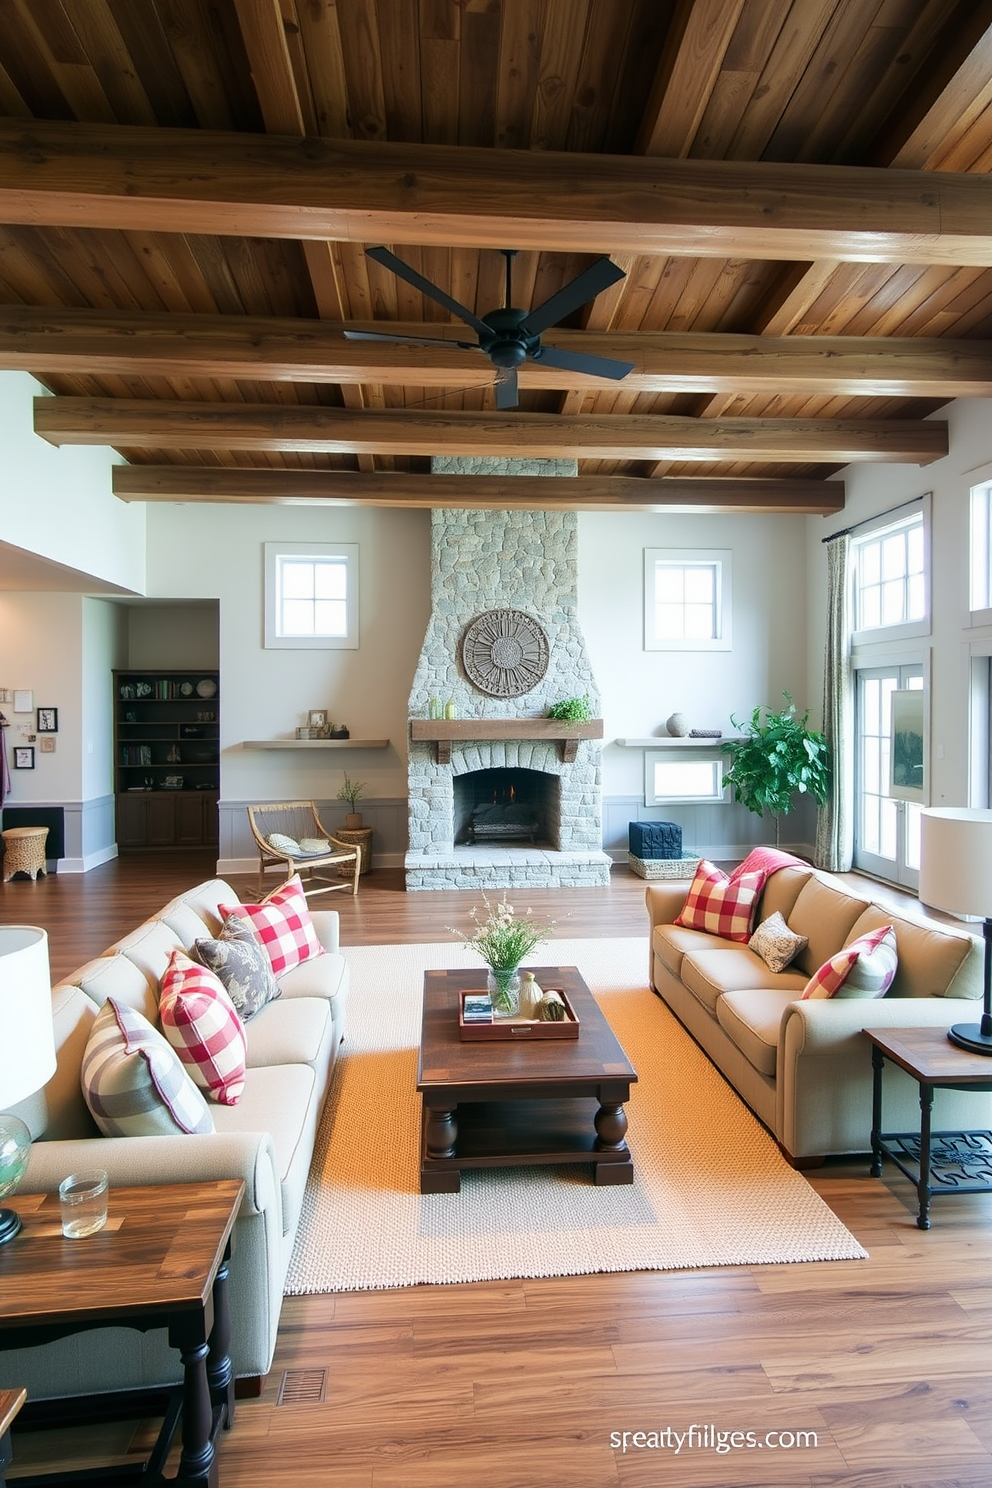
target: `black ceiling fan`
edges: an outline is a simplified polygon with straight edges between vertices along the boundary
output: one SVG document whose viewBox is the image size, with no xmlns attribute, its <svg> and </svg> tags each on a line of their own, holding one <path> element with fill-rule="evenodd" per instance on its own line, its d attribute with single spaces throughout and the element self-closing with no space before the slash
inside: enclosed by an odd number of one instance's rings
<svg viewBox="0 0 992 1488">
<path fill-rule="evenodd" d="M 454 314 L 477 333 L 478 342 L 345 330 L 347 339 L 454 347 L 483 351 L 498 370 L 495 392 L 497 409 L 506 410 L 519 406 L 517 369 L 527 359 L 553 367 L 621 381 L 634 368 L 634 363 L 542 346 L 540 334 L 626 275 L 604 255 L 542 304 L 527 312 L 512 306 L 512 262 L 517 250 L 501 250 L 506 260 L 505 305 L 480 317 L 382 246 L 366 249 L 367 255 Z"/>
</svg>

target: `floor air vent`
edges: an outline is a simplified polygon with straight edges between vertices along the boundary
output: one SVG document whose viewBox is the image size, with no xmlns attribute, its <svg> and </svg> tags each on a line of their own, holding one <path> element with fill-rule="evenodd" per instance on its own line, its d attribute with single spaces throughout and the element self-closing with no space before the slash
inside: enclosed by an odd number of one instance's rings
<svg viewBox="0 0 992 1488">
<path fill-rule="evenodd" d="M 297 1369 L 284 1372 L 278 1394 L 277 1405 L 315 1405 L 325 1402 L 326 1369 Z"/>
</svg>

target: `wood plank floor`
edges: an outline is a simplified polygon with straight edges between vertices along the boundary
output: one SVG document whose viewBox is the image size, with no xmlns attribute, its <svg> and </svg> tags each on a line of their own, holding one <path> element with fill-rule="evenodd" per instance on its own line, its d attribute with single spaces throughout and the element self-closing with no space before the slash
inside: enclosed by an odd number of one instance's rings
<svg viewBox="0 0 992 1488">
<path fill-rule="evenodd" d="M 931 1232 L 916 1230 L 913 1192 L 901 1177 L 872 1180 L 861 1160 L 843 1160 L 808 1175 L 811 1183 L 870 1252 L 870 1260 L 673 1273 L 633 1273 L 287 1299 L 272 1373 L 261 1400 L 240 1403 L 235 1429 L 222 1445 L 219 1476 L 225 1488 L 466 1488 L 481 1483 L 493 1488 L 764 1488 L 986 1488 L 992 1481 L 992 1278 L 992 1197 L 964 1196 L 937 1201 Z M 13 882 L 0 890 L 0 922 L 43 924 L 50 934 L 53 975 L 66 974 L 180 890 L 212 873 L 208 857 L 131 856 L 81 877 Z M 357 902 L 343 892 L 322 901 L 340 911 L 345 945 L 449 939 L 445 925 L 463 923 L 474 896 L 455 892 L 405 894 L 399 871 L 378 870 L 364 881 Z M 534 891 L 516 900 L 557 918 L 564 936 L 644 934 L 643 882 L 621 867 L 607 889 Z M 136 1452 L 149 1434 L 133 1427 L 17 1436 L 14 1465 L 83 1464 L 99 1451 Z M 324 1370 L 324 1400 L 277 1403 L 285 1372 L 304 1392 Z M 614 1433 L 687 1433 L 694 1437 L 667 1445 L 614 1445 Z M 699 1443 L 701 1429 L 755 1434 L 723 1452 Z"/>
</svg>

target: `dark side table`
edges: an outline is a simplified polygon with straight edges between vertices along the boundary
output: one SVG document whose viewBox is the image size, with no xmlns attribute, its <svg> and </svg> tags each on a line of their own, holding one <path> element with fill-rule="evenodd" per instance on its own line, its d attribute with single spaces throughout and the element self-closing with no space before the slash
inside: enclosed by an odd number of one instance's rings
<svg viewBox="0 0 992 1488">
<path fill-rule="evenodd" d="M 920 1027 L 903 1029 L 863 1030 L 872 1044 L 873 1088 L 871 1147 L 872 1152 L 871 1175 L 881 1176 L 883 1157 L 889 1157 L 917 1189 L 919 1201 L 918 1228 L 930 1229 L 930 1199 L 946 1194 L 992 1192 L 992 1131 L 931 1132 L 931 1115 L 935 1088 L 992 1093 L 992 1058 L 963 1050 L 950 1043 L 943 1028 Z M 882 1133 L 882 1078 L 885 1059 L 895 1063 L 919 1083 L 920 1133 Z"/>
<path fill-rule="evenodd" d="M 102 1327 L 119 1326 L 145 1331 L 164 1327 L 182 1359 L 183 1383 L 169 1403 L 162 1429 L 148 1461 L 133 1468 L 42 1474 L 44 1484 L 138 1481 L 149 1488 L 168 1482 L 183 1488 L 217 1488 L 215 1442 L 219 1432 L 233 1423 L 234 1389 L 226 1281 L 233 1228 L 246 1187 L 242 1179 L 110 1189 L 108 1223 L 102 1231 L 82 1239 L 62 1238 L 58 1194 L 14 1195 L 6 1201 L 22 1217 L 23 1227 L 15 1239 L 0 1247 L 0 1349 L 26 1348 Z M 165 1479 L 163 1469 L 180 1419 L 182 1450 L 177 1475 Z M 67 1412 L 78 1403 L 64 1402 Z"/>
</svg>

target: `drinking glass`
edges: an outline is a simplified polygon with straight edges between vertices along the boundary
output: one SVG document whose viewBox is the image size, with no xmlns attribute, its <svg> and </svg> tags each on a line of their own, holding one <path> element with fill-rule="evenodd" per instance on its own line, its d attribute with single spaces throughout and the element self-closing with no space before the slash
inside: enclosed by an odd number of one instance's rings
<svg viewBox="0 0 992 1488">
<path fill-rule="evenodd" d="M 104 1170 L 90 1170 L 70 1175 L 63 1180 L 59 1187 L 62 1229 L 63 1236 L 67 1238 L 81 1238 L 95 1233 L 106 1225 L 108 1209 L 108 1173 Z"/>
</svg>

